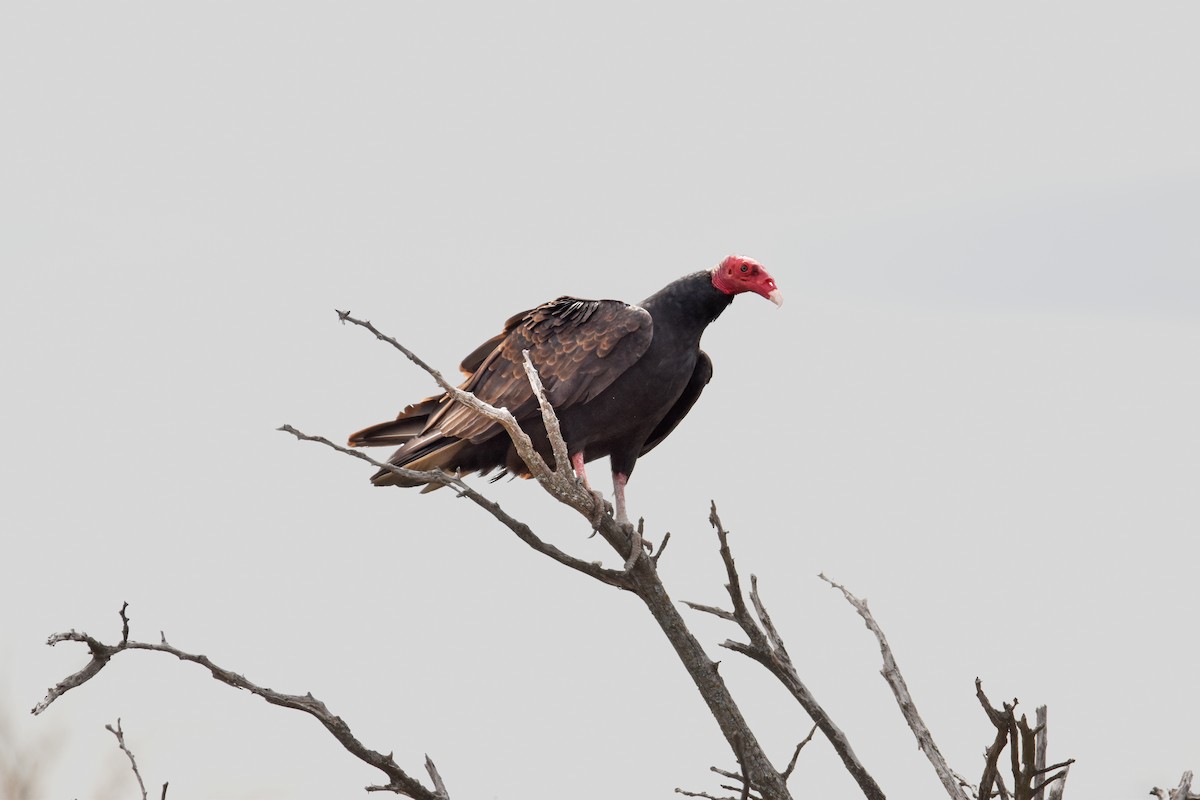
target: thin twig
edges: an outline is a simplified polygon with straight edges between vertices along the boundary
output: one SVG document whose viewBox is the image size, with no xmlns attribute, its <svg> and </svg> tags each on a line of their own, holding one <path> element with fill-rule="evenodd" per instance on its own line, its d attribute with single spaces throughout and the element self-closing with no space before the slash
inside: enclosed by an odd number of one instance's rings
<svg viewBox="0 0 1200 800">
<path fill-rule="evenodd" d="M 992 744 L 985 750 L 985 765 L 979 787 L 979 800 L 988 800 L 992 795 L 992 787 L 999 781 L 1000 791 L 1007 797 L 1007 792 L 999 775 L 998 766 L 999 758 L 1008 742 L 1008 734 L 1012 713 L 1012 706 L 1005 704 L 1003 713 L 991 704 L 983 690 L 981 679 L 976 677 L 976 695 L 987 716 L 997 730 Z"/>
<path fill-rule="evenodd" d="M 570 458 L 557 415 L 549 401 L 543 384 L 531 358 L 529 349 L 522 350 L 525 373 L 533 391 L 539 402 L 539 407 L 551 446 L 555 461 L 556 471 L 563 472 L 571 470 Z"/>
<path fill-rule="evenodd" d="M 681 601 L 687 606 L 695 610 L 713 615 L 725 620 L 735 622 L 738 620 L 733 613 L 717 607 L 700 604 L 689 601 Z"/>
<path fill-rule="evenodd" d="M 671 536 L 670 531 L 664 533 L 664 536 L 656 552 L 651 556 L 653 562 L 657 567 L 659 560 L 667 546 Z"/>
<path fill-rule="evenodd" d="M 868 608 L 866 601 L 858 598 L 841 585 L 822 574 L 818 576 L 840 592 L 863 619 L 867 627 L 875 636 L 879 644 L 884 664 L 881 674 L 892 690 L 904 718 L 917 740 L 919 747 L 926 755 L 948 795 L 955 800 L 969 800 L 933 739 L 932 735 L 918 712 L 883 631 L 874 619 Z"/>
<path fill-rule="evenodd" d="M 686 602 L 692 608 L 735 622 L 748 637 L 749 643 L 726 640 L 721 646 L 747 656 L 761 664 L 787 688 L 824 734 L 863 793 L 870 800 L 884 800 L 884 792 L 855 754 L 846 735 L 836 724 L 801 679 L 757 591 L 757 585 L 753 576 L 751 598 L 758 616 L 757 622 L 748 609 L 739 576 L 729 543 L 729 534 L 722 525 L 714 502 L 710 506 L 710 522 L 716 531 L 720 545 L 719 550 L 728 578 L 726 588 L 733 607 L 732 612 L 710 606 Z"/>
<path fill-rule="evenodd" d="M 798 760 L 801 751 L 813 738 L 819 727 L 814 724 L 807 736 L 803 740 L 799 742 L 787 767 L 782 774 L 783 778 L 787 780 L 793 772 Z"/>
<path fill-rule="evenodd" d="M 112 733 L 116 737 L 119 747 L 129 759 L 132 771 L 137 781 L 143 800 L 148 800 L 148 794 L 133 753 L 126 745 L 120 719 L 118 717 L 115 730 L 112 725 L 105 724 L 105 729 Z M 124 622 L 123 629 L 123 642 L 128 642 L 128 622 L 124 613 L 129 603 L 125 603 L 121 610 L 121 616 Z"/>
<path fill-rule="evenodd" d="M 738 781 L 739 785 L 737 786 L 730 784 L 721 784 L 721 788 L 731 791 L 739 792 L 739 796 L 736 800 L 762 800 L 758 796 L 752 793 L 752 786 L 746 775 L 744 770 L 740 773 L 722 769 L 713 765 L 709 770 L 729 779 Z"/>
<path fill-rule="evenodd" d="M 1048 713 L 1047 706 L 1043 704 L 1037 707 L 1035 711 L 1036 719 L 1036 742 L 1035 775 L 1041 775 L 1048 771 L 1046 765 L 1048 746 Z M 1034 793 L 1034 800 L 1044 800 L 1044 788 L 1046 781 L 1039 785 Z"/>
<path fill-rule="evenodd" d="M 409 470 L 376 460 L 362 452 L 339 445 L 324 437 L 308 435 L 290 425 L 286 424 L 277 429 L 291 434 L 300 440 L 315 442 L 366 462 L 380 469 L 390 471 L 401 476 L 434 482 L 454 488 L 460 497 L 465 497 L 490 514 L 515 533 L 524 542 L 535 550 L 571 568 L 618 588 L 629 589 L 628 582 L 621 571 L 606 569 L 597 564 L 573 557 L 537 536 L 527 525 L 504 512 L 499 505 L 482 495 L 460 478 L 438 470 L 425 472 Z"/>
<path fill-rule="evenodd" d="M 687 797 L 702 798 L 706 800 L 737 800 L 739 799 L 731 796 L 720 797 L 702 791 L 698 792 L 694 792 L 682 789 L 677 787 L 675 790 L 676 793 Z"/>
<path fill-rule="evenodd" d="M 1049 786 L 1057 781 L 1064 780 L 1067 774 L 1067 769 L 1065 769 L 1036 785 L 1033 790 L 1035 797 L 1039 795 L 1043 791 L 1045 787 Z M 1074 759 L 1070 759 L 1065 765 L 1069 765 L 1074 763 Z"/>
<path fill-rule="evenodd" d="M 1162 800 L 1190 800 L 1200 796 L 1191 792 L 1191 785 L 1193 778 L 1193 772 L 1189 770 L 1183 773 L 1179 784 L 1175 789 L 1167 790 L 1156 787 L 1151 790 L 1150 794 L 1155 795 Z"/>
</svg>

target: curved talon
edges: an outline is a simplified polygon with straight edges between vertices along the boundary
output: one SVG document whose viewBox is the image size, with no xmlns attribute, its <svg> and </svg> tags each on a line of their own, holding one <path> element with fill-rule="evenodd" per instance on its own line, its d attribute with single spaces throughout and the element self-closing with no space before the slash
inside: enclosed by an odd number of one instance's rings
<svg viewBox="0 0 1200 800">
<path fill-rule="evenodd" d="M 630 538 L 630 551 L 624 565 L 624 570 L 627 574 L 633 568 L 643 553 L 645 544 L 642 535 L 642 525 L 634 526 L 628 521 L 621 525 L 623 532 L 627 527 Z"/>
<path fill-rule="evenodd" d="M 589 518 L 593 531 L 598 530 L 605 515 L 611 512 L 611 505 L 604 498 L 602 493 L 589 487 L 585 488 L 591 495 L 594 501 L 593 512 Z"/>
</svg>

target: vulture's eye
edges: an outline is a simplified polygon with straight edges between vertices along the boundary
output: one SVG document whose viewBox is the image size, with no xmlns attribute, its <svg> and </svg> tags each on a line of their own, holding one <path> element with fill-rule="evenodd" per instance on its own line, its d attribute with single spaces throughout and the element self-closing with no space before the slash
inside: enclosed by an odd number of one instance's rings
<svg viewBox="0 0 1200 800">
<path fill-rule="evenodd" d="M 746 272 L 748 271 L 748 266 L 744 264 L 741 267 L 741 272 L 745 273 Z"/>
</svg>

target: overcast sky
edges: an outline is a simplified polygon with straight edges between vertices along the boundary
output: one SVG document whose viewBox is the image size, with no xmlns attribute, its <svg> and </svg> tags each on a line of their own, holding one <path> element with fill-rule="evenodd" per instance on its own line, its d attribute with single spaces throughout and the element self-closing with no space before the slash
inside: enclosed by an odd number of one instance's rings
<svg viewBox="0 0 1200 800">
<path fill-rule="evenodd" d="M 879 676 L 879 650 L 850 607 L 815 577 L 821 570 L 871 601 L 928 724 L 954 768 L 977 781 L 991 728 L 972 695 L 977 675 L 993 698 L 1050 705 L 1052 759 L 1075 757 L 1068 798 L 1135 798 L 1200 766 L 1196 568 L 1200 544 L 1200 6 L 1194 3 L 794 5 L 634 4 L 227 3 L 177 4 L 7 2 L 0 9 L 0 340 L 5 378 L 0 563 L 0 750 L 42 756 L 41 799 L 134 797 L 130 772 L 103 725 L 120 718 L 149 784 L 171 783 L 171 798 L 352 798 L 381 776 L 346 755 L 315 721 L 214 683 L 202 670 L 153 653 L 127 653 L 37 719 L 26 714 L 47 687 L 86 662 L 81 647 L 44 647 L 46 635 L 73 627 L 113 642 L 127 600 L 137 639 L 167 639 L 280 691 L 317 694 L 369 744 L 416 772 L 429 752 L 456 798 L 669 798 L 675 786 L 716 791 L 708 765 L 733 766 L 724 740 L 652 621 L 635 600 L 550 563 L 451 493 L 372 489 L 367 466 L 274 431 L 283 422 L 338 440 L 431 392 L 433 382 L 365 332 L 336 324 L 335 307 L 367 317 L 447 372 L 514 312 L 561 294 L 635 300 L 734 251 L 762 260 L 787 296 L 783 309 L 742 296 L 704 338 L 716 375 L 693 414 L 633 475 L 628 500 L 653 539 L 674 534 L 660 569 L 673 598 L 720 604 L 723 577 L 706 510 L 716 499 L 743 571 L 753 572 L 803 675 L 891 798 L 937 797 L 941 790 Z M 761 669 L 716 646 L 735 631 L 689 612 L 767 748 L 782 765 L 810 723 Z M 476 484 L 570 553 L 612 560 L 581 522 L 530 483 Z M 804 751 L 792 784 L 797 797 L 859 796 L 825 741 Z"/>
</svg>

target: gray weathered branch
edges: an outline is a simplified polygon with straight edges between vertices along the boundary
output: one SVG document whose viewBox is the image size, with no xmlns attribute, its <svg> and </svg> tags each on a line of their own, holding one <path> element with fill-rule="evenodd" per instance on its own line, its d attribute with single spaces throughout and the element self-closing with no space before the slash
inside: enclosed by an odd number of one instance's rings
<svg viewBox="0 0 1200 800">
<path fill-rule="evenodd" d="M 997 795 L 1006 800 L 1010 796 L 1000 772 L 999 759 L 1006 745 L 1010 753 L 1010 771 L 1013 781 L 1012 797 L 1016 800 L 1033 800 L 1048 789 L 1051 800 L 1060 800 L 1072 759 L 1047 766 L 1045 753 L 1048 743 L 1045 733 L 1045 712 L 1039 708 L 1038 721 L 1032 728 L 1023 714 L 1018 720 L 1015 711 L 1017 700 L 1002 703 L 1002 709 L 995 708 L 983 692 L 981 679 L 976 678 L 976 695 L 983 709 L 996 729 L 996 736 L 985 752 L 985 765 L 978 792 L 978 800 L 987 800 Z M 1061 770 L 1047 777 L 1053 770 Z"/>
<path fill-rule="evenodd" d="M 1152 788 L 1150 794 L 1160 798 L 1160 800 L 1195 800 L 1195 798 L 1200 798 L 1200 794 L 1191 793 L 1191 785 L 1193 778 L 1193 772 L 1189 770 L 1184 772 L 1181 778 L 1179 785 L 1174 789 L 1165 790 L 1157 787 Z"/>
<path fill-rule="evenodd" d="M 240 675 L 217 665 L 206 656 L 189 653 L 169 645 L 164 636 L 159 644 L 130 641 L 126 603 L 120 611 L 123 627 L 122 641 L 115 645 L 107 645 L 88 635 L 74 630 L 52 635 L 47 642 L 51 646 L 68 641 L 87 644 L 92 656 L 87 665 L 49 690 L 46 698 L 33 709 L 33 714 L 39 714 L 66 692 L 90 680 L 115 656 L 125 651 L 144 650 L 169 654 L 182 661 L 196 663 L 207 669 L 213 678 L 232 687 L 249 691 L 271 704 L 304 712 L 318 720 L 348 752 L 369 765 L 383 772 L 388 779 L 386 784 L 367 787 L 369 791 L 389 791 L 418 800 L 448 800 L 449 796 L 431 761 L 426 757 L 426 765 L 434 784 L 432 791 L 400 768 L 391 754 L 385 755 L 368 748 L 357 739 L 347 724 L 312 695 L 288 695 L 259 686 Z M 119 728 L 114 733 L 125 750 Z"/>
<path fill-rule="evenodd" d="M 112 725 L 105 725 L 105 729 L 112 733 L 116 738 L 119 747 L 127 756 L 131 766 L 131 769 L 137 781 L 142 798 L 142 800 L 148 800 L 148 794 L 133 753 L 127 746 L 125 740 L 120 718 L 118 718 L 115 729 Z M 122 613 L 123 620 L 125 618 L 124 613 Z M 124 637 L 127 639 L 127 632 Z M 122 612 L 126 611 L 123 607 Z"/>
<path fill-rule="evenodd" d="M 733 607 L 732 611 L 687 602 L 690 607 L 737 623 L 749 639 L 749 643 L 726 641 L 722 646 L 748 656 L 761 664 L 783 684 L 826 736 L 864 795 L 871 800 L 882 800 L 886 795 L 855 754 L 848 739 L 802 681 L 794 664 L 758 593 L 756 577 L 752 575 L 750 597 L 757 619 L 750 614 L 728 541 L 728 533 L 723 527 L 714 502 L 710 509 L 710 522 L 716 530 L 720 544 L 720 553 L 725 566 L 728 579 L 726 587 Z"/>
<path fill-rule="evenodd" d="M 460 497 L 464 497 L 486 511 L 516 534 L 524 542 L 532 548 L 562 564 L 618 588 L 631 589 L 622 571 L 606 569 L 596 564 L 572 556 L 538 537 L 529 526 L 508 514 L 496 503 L 478 492 L 460 478 L 438 470 L 425 472 L 405 469 L 372 458 L 361 451 L 339 445 L 324 437 L 310 435 L 286 424 L 277 429 L 291 434 L 301 441 L 315 442 L 368 463 L 377 468 L 389 471 L 404 477 L 430 481 L 453 488 Z"/>
<path fill-rule="evenodd" d="M 882 675 L 892 691 L 906 722 L 916 738 L 919 747 L 929 760 L 948 795 L 955 800 L 969 800 L 962 786 L 962 781 L 949 766 L 933 739 L 932 735 L 919 714 L 883 631 L 874 619 L 865 600 L 860 600 L 843 586 L 821 574 L 820 578 L 842 593 L 863 619 L 867 627 L 875 636 L 879 644 L 883 660 Z"/>
</svg>

